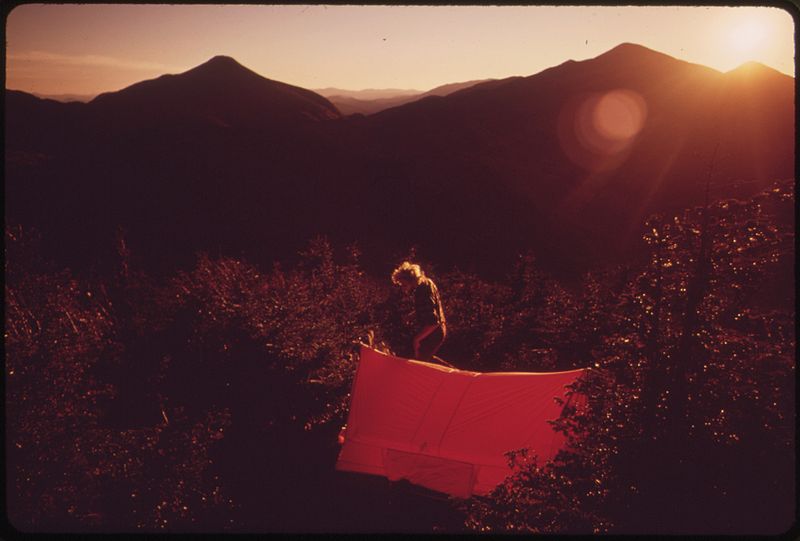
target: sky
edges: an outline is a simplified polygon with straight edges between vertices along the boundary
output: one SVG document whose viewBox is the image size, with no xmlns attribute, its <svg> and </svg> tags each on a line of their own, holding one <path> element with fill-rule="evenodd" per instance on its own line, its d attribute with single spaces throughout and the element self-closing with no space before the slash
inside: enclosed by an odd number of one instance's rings
<svg viewBox="0 0 800 541">
<path fill-rule="evenodd" d="M 6 88 L 48 95 L 90 95 L 117 90 L 146 79 L 186 71 L 217 55 L 228 55 L 264 77 L 311 89 L 330 87 L 354 90 L 384 88 L 427 90 L 443 84 L 479 79 L 531 75 L 566 61 L 591 59 L 623 42 L 636 43 L 683 60 L 703 64 L 723 72 L 754 60 L 794 77 L 794 23 L 790 13 L 774 7 L 488 6 L 165 5 L 127 4 L 29 4 L 13 8 L 6 21 Z"/>
</svg>

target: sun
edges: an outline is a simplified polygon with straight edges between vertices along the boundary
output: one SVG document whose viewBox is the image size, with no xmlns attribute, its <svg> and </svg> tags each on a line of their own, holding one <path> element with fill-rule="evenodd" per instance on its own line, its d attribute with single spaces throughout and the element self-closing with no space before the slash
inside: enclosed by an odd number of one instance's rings
<svg viewBox="0 0 800 541">
<path fill-rule="evenodd" d="M 751 55 L 755 58 L 762 52 L 765 47 L 765 43 L 769 35 L 769 21 L 756 18 L 740 21 L 731 29 L 729 37 L 730 47 L 732 51 L 743 56 Z"/>
<path fill-rule="evenodd" d="M 780 9 L 765 7 L 748 7 L 744 8 L 732 8 L 716 21 L 718 50 L 716 64 L 725 71 L 733 69 L 747 62 L 753 61 L 767 63 L 776 53 L 787 48 L 787 39 L 791 41 L 793 34 L 793 24 L 790 17 Z M 793 48 L 790 42 L 788 47 Z"/>
</svg>

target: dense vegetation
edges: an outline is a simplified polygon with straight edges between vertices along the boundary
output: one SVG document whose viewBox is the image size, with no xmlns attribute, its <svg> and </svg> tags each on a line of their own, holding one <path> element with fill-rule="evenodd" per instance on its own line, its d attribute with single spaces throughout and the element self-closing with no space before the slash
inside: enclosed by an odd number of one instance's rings
<svg viewBox="0 0 800 541">
<path fill-rule="evenodd" d="M 147 275 L 120 231 L 115 258 L 79 272 L 62 268 L 42 254 L 36 232 L 7 224 L 5 254 L 7 452 L 10 520 L 26 531 L 253 531 L 274 529 L 315 530 L 315 513 L 337 499 L 377 498 L 324 488 L 315 473 L 334 470 L 336 432 L 346 419 L 348 394 L 357 361 L 355 344 L 363 340 L 405 355 L 411 306 L 383 277 L 364 271 L 357 248 L 333 246 L 324 238 L 313 239 L 295 262 L 262 269 L 245 260 L 198 254 L 195 266 L 164 276 Z M 644 258 L 588 273 L 580 284 L 565 284 L 541 271 L 533 255 L 521 256 L 504 280 L 491 281 L 467 271 L 419 261 L 438 282 L 448 316 L 449 338 L 440 354 L 462 369 L 553 371 L 591 365 L 591 377 L 579 384 L 588 401 L 555 426 L 569 435 L 570 445 L 554 462 L 542 464 L 521 449 L 509 456 L 519 469 L 489 496 L 448 503 L 461 528 L 478 531 L 688 533 L 777 533 L 788 528 L 794 516 L 794 183 L 786 181 L 747 201 L 725 200 L 678 214 L 653 216 L 646 222 Z M 304 522 L 286 522 L 287 505 L 306 514 Z M 402 513 L 411 528 L 426 528 L 412 509 Z M 327 480 L 354 475 L 334 473 Z"/>
</svg>

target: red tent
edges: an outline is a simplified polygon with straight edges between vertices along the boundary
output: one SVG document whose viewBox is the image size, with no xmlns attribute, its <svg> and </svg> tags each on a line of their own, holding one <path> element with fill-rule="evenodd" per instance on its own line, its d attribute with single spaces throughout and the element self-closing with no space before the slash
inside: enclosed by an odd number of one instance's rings
<svg viewBox="0 0 800 541">
<path fill-rule="evenodd" d="M 548 373 L 506 372 L 487 373 L 459 370 L 429 363 L 387 355 L 362 346 L 360 362 L 352 389 L 350 409 L 344 440 L 336 466 L 338 470 L 382 475 L 392 480 L 406 479 L 413 483 L 461 498 L 486 494 L 511 473 L 505 452 L 525 448 L 538 455 L 540 463 L 553 458 L 565 442 L 564 436 L 554 431 L 547 421 L 559 417 L 563 407 L 556 402 L 555 397 L 566 399 L 567 387 L 583 374 L 585 369 Z"/>
</svg>

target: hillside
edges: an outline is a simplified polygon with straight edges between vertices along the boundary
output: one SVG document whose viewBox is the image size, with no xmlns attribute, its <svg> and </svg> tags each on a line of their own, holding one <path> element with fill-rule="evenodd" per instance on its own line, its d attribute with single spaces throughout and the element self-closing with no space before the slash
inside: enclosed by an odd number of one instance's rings
<svg viewBox="0 0 800 541">
<path fill-rule="evenodd" d="M 368 194 L 385 210 L 391 200 L 397 217 L 413 212 L 420 218 L 419 230 L 437 237 L 439 247 L 461 248 L 465 254 L 489 245 L 512 251 L 531 245 L 547 259 L 555 254 L 575 262 L 575 255 L 593 262 L 608 255 L 613 260 L 637 238 L 637 225 L 650 213 L 702 203 L 710 168 L 714 197 L 752 193 L 772 178 L 791 178 L 794 165 L 793 80 L 766 68 L 740 80 L 704 67 L 690 64 L 635 45 L 623 45 L 597 58 L 581 62 L 568 62 L 535 75 L 483 84 L 445 98 L 429 98 L 367 117 L 375 166 L 370 175 L 388 178 Z M 642 129 L 617 151 L 603 153 L 601 133 L 590 124 L 589 106 L 607 93 L 621 89 L 631 92 L 644 103 Z M 405 191 L 433 194 L 422 202 L 408 201 L 402 207 L 401 185 Z M 730 185 L 740 180 L 742 188 Z"/>
<path fill-rule="evenodd" d="M 6 228 L 6 392 L 7 468 L 9 521 L 20 530 L 94 532 L 483 533 L 487 531 L 574 534 L 777 534 L 794 521 L 796 319 L 794 301 L 794 183 L 787 180 L 750 199 L 721 201 L 709 207 L 710 219 L 698 208 L 647 222 L 647 257 L 588 274 L 572 289 L 544 273 L 535 258 L 520 258 L 497 282 L 435 262 L 424 267 L 441 289 L 449 336 L 439 354 L 462 370 L 485 372 L 552 372 L 593 366 L 578 390 L 589 398 L 583 409 L 566 409 L 557 424 L 572 431 L 576 439 L 555 464 L 524 460 L 521 475 L 509 478 L 488 498 L 452 499 L 400 480 L 335 470 L 340 429 L 346 423 L 359 360 L 353 342 L 370 338 L 404 356 L 411 348 L 410 307 L 385 274 L 373 274 L 347 249 L 318 240 L 305 245 L 296 264 L 256 265 L 247 257 L 198 257 L 183 269 L 156 275 L 143 272 L 139 254 L 120 240 L 116 257 L 104 272 L 77 273 L 52 260 L 29 229 Z M 437 386 L 419 375 L 407 392 L 426 395 Z M 510 394 L 490 401 L 489 411 L 505 411 Z M 707 251 L 698 251 L 698 237 L 707 240 Z M 401 401 L 397 412 L 404 415 L 409 407 Z"/>
</svg>

